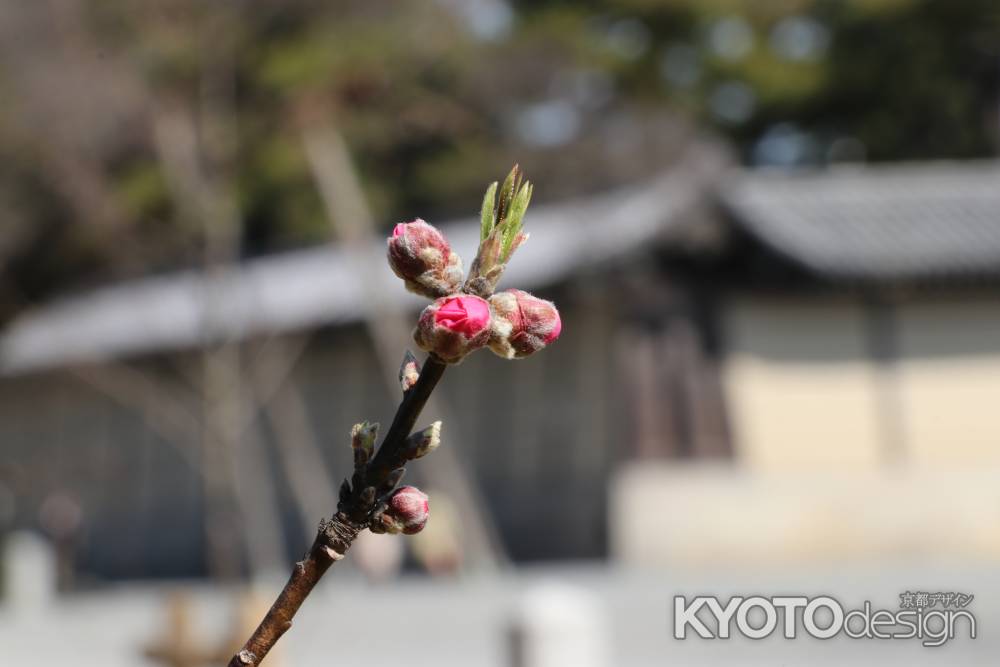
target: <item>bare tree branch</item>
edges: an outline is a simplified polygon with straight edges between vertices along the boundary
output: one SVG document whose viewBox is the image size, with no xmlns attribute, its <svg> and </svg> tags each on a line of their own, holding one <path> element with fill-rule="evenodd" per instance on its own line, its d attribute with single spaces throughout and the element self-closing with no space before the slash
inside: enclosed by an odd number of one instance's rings
<svg viewBox="0 0 1000 667">
<path fill-rule="evenodd" d="M 376 224 L 358 180 L 347 145 L 337 127 L 330 121 L 331 113 L 303 114 L 300 120 L 303 146 L 312 172 L 330 219 L 334 233 L 344 245 L 352 249 L 351 256 L 356 274 L 362 277 L 366 304 L 365 323 L 374 345 L 377 359 L 382 368 L 382 376 L 393 390 L 396 385 L 394 364 L 398 341 L 408 339 L 412 326 L 404 312 L 395 307 L 387 297 L 374 268 L 381 264 L 382 254 L 373 257 L 371 241 L 376 237 Z M 506 565 L 508 561 L 498 533 L 486 505 L 454 449 L 446 448 L 438 452 L 436 465 L 426 470 L 423 480 L 445 492 L 466 509 L 460 517 L 464 550 L 481 570 L 494 571 Z M 430 408 L 445 421 L 452 423 L 439 401 L 434 401 Z"/>
<path fill-rule="evenodd" d="M 229 667 L 244 667 L 258 665 L 285 632 L 291 627 L 293 618 L 305 599 L 332 564 L 343 557 L 359 533 L 367 527 L 373 507 L 373 492 L 385 491 L 391 475 L 406 462 L 405 442 L 428 399 L 444 373 L 447 364 L 431 356 L 424 365 L 417 382 L 405 395 L 398 408 L 392 423 L 372 461 L 353 477 L 353 485 L 346 481 L 336 514 L 329 520 L 322 521 L 316 538 L 305 557 L 295 565 L 291 576 L 271 608 L 245 645 L 229 662 Z"/>
</svg>

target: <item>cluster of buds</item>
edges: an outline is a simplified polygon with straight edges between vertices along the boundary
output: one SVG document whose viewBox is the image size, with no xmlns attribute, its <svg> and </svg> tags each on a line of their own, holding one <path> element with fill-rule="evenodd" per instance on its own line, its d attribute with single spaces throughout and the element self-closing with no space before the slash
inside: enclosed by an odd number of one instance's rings
<svg viewBox="0 0 1000 667">
<path fill-rule="evenodd" d="M 354 458 L 355 473 L 350 482 L 345 480 L 340 490 L 341 502 L 349 504 L 357 491 L 357 503 L 369 516 L 368 527 L 374 533 L 413 534 L 419 532 L 426 524 L 429 514 L 428 496 L 415 487 L 407 486 L 396 488 L 406 471 L 403 465 L 392 470 L 377 488 L 368 484 L 366 473 L 375 453 L 375 444 L 379 427 L 378 423 L 362 422 L 352 428 L 351 441 Z M 403 444 L 402 455 L 407 461 L 421 458 L 434 451 L 440 444 L 441 421 L 437 421 L 425 428 L 411 434 Z M 401 366 L 401 375 L 408 365 L 415 365 L 415 361 L 409 353 Z"/>
<path fill-rule="evenodd" d="M 447 363 L 458 363 L 473 350 L 488 347 L 503 358 L 522 358 L 544 348 L 560 336 L 561 324 L 558 312 L 553 304 L 521 290 L 510 290 L 494 294 L 496 286 L 513 253 L 529 236 L 522 231 L 522 223 L 532 192 L 531 184 L 523 180 L 516 166 L 498 190 L 496 182 L 488 188 L 482 207 L 480 245 L 468 279 L 463 283 L 462 262 L 441 232 L 422 220 L 397 224 L 388 240 L 388 258 L 392 270 L 403 279 L 409 290 L 435 299 L 420 315 L 413 337 L 419 347 Z M 405 390 L 417 373 L 415 361 L 412 369 L 399 378 Z"/>
<path fill-rule="evenodd" d="M 434 300 L 421 312 L 413 337 L 419 346 L 441 362 L 456 364 L 472 351 L 487 347 L 503 358 L 523 358 L 546 347 L 560 335 L 561 321 L 555 305 L 516 288 L 495 293 L 496 286 L 514 251 L 529 237 L 522 230 L 522 220 L 531 197 L 531 185 L 523 180 L 516 166 L 498 190 L 496 182 L 488 188 L 482 207 L 480 245 L 468 277 L 463 281 L 462 261 L 439 230 L 420 219 L 396 225 L 387 241 L 387 258 L 394 273 L 402 279 L 409 290 Z M 397 487 L 406 469 L 400 464 L 426 456 L 440 445 L 441 421 L 408 435 L 400 450 L 394 453 L 396 468 L 376 487 L 368 485 L 370 464 L 374 458 L 378 425 L 365 422 L 355 426 L 351 434 L 356 473 L 349 484 L 346 480 L 341 490 L 342 502 L 350 502 L 355 491 L 371 532 L 413 534 L 422 530 L 429 517 L 428 497 L 413 486 Z M 422 371 L 416 358 L 407 351 L 398 374 L 404 395 L 417 385 Z"/>
</svg>

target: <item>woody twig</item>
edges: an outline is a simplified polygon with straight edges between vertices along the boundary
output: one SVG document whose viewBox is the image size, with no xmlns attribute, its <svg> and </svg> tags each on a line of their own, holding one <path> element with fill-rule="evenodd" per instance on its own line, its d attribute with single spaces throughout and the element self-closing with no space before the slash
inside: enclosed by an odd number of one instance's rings
<svg viewBox="0 0 1000 667">
<path fill-rule="evenodd" d="M 513 252 L 528 238 L 520 229 L 532 190 L 516 166 L 497 193 L 497 183 L 491 185 L 483 202 L 481 244 L 469 276 L 463 283 L 462 261 L 437 229 L 421 220 L 397 224 L 387 242 L 389 265 L 411 291 L 433 299 L 418 320 L 413 340 L 429 354 L 422 368 L 410 351 L 404 356 L 399 375 L 403 397 L 379 448 L 375 448 L 379 424 L 361 422 L 351 432 L 355 471 L 341 486 L 336 514 L 321 522 L 315 540 L 304 558 L 296 563 L 289 580 L 251 637 L 229 662 L 230 667 L 257 666 L 291 625 L 295 614 L 331 565 L 343 558 L 361 531 L 412 534 L 420 531 L 429 519 L 428 497 L 412 486 L 398 487 L 409 462 L 431 453 L 440 443 L 441 422 L 413 432 L 420 413 L 448 366 L 462 362 L 465 356 L 485 346 L 504 358 L 522 358 L 542 349 L 558 337 L 562 327 L 555 305 L 520 290 L 493 292 Z"/>
</svg>

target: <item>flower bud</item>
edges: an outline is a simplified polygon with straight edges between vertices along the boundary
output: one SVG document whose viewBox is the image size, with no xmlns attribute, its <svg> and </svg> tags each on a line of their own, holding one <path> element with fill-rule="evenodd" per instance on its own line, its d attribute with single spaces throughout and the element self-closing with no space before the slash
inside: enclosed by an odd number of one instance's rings
<svg viewBox="0 0 1000 667">
<path fill-rule="evenodd" d="M 355 461 L 355 466 L 361 466 L 366 464 L 372 457 L 379 427 L 378 423 L 363 422 L 352 426 L 351 436 L 352 446 L 354 451 Z"/>
<path fill-rule="evenodd" d="M 467 295 L 439 298 L 422 312 L 413 335 L 415 341 L 422 349 L 435 355 L 442 360 L 449 363 L 458 363 L 466 354 L 487 344 L 490 336 L 490 306 L 483 298 Z"/>
<path fill-rule="evenodd" d="M 408 436 L 405 442 L 405 454 L 408 460 L 413 460 L 418 459 L 434 451 L 440 444 L 440 439 L 441 421 L 436 421 L 429 426 Z"/>
<path fill-rule="evenodd" d="M 407 290 L 431 298 L 437 298 L 456 292 L 463 282 L 462 262 L 458 254 L 451 251 L 449 243 L 439 230 L 419 218 L 411 222 L 397 224 L 387 241 L 389 265 L 395 274 L 404 280 Z"/>
<path fill-rule="evenodd" d="M 522 358 L 541 350 L 559 337 L 561 330 L 561 321 L 558 311 L 553 303 L 536 297 L 526 292 L 514 288 L 494 294 L 490 299 L 493 315 L 489 345 L 496 354 L 505 358 Z"/>
<path fill-rule="evenodd" d="M 415 487 L 405 486 L 396 490 L 389 499 L 387 509 L 376 518 L 375 532 L 414 534 L 420 532 L 426 524 L 429 516 L 429 509 L 428 496 Z"/>
<path fill-rule="evenodd" d="M 399 371 L 399 379 L 402 390 L 405 393 L 415 385 L 419 378 L 420 366 L 417 360 L 411 352 L 407 349 Z"/>
</svg>

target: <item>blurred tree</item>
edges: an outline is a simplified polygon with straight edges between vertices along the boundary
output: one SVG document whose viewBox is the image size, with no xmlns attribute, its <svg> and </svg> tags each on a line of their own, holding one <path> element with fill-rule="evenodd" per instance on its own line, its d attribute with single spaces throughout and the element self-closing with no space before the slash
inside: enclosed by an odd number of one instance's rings
<svg viewBox="0 0 1000 667">
<path fill-rule="evenodd" d="M 554 27 L 557 16 L 586 14 L 589 18 L 573 29 L 559 31 L 577 38 L 578 46 L 588 52 L 610 52 L 614 57 L 608 67 L 623 94 L 680 107 L 734 139 L 748 162 L 768 164 L 810 164 L 859 159 L 883 160 L 978 157 L 996 154 L 1000 144 L 1000 5 L 992 0 L 937 2 L 930 0 L 783 0 L 765 3 L 751 0 L 615 0 L 576 3 L 553 1 L 516 3 L 528 24 Z"/>
<path fill-rule="evenodd" d="M 996 152 L 1000 71 L 1000 5 L 990 0 L 783 0 L 765 3 L 748 0 L 563 0 L 463 2 L 398 3 L 381 0 L 230 0 L 220 3 L 174 0 L 146 2 L 65 0 L 15 4 L 0 14 L 0 88 L 6 102 L 0 110 L 0 202 L 4 208 L 0 245 L 0 321 L 23 304 L 72 287 L 202 262 L 207 238 L 224 222 L 197 202 L 200 178 L 232 189 L 237 254 L 257 254 L 324 241 L 330 232 L 301 144 L 301 124 L 313 114 L 329 115 L 350 146 L 376 219 L 386 222 L 416 214 L 429 218 L 472 213 L 481 185 L 520 160 L 546 197 L 556 198 L 634 180 L 669 162 L 697 122 L 733 138 L 748 162 L 766 164 L 983 156 Z"/>
</svg>

